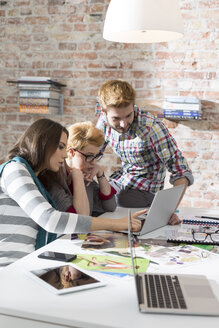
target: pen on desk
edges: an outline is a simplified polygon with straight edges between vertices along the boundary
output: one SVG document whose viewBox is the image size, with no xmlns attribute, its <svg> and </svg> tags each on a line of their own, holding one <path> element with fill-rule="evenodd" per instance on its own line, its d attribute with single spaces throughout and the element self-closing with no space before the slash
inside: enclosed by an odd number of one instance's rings
<svg viewBox="0 0 219 328">
<path fill-rule="evenodd" d="M 219 220 L 219 217 L 215 217 L 203 216 L 194 216 L 197 218 L 208 219 Z"/>
<path fill-rule="evenodd" d="M 160 264 L 154 261 L 151 261 L 150 259 L 150 263 L 159 265 Z"/>
</svg>

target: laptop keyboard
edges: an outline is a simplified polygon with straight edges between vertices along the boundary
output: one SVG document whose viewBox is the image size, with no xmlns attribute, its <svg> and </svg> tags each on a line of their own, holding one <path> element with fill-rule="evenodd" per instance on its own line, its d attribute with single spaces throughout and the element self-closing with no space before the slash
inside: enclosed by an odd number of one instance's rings
<svg viewBox="0 0 219 328">
<path fill-rule="evenodd" d="M 146 280 L 145 281 L 146 292 L 147 306 L 150 308 L 164 308 L 183 309 L 187 308 L 186 304 L 180 285 L 179 281 L 177 276 L 171 275 L 147 274 L 142 277 L 137 275 L 137 280 L 142 279 Z M 140 292 L 139 295 L 139 301 L 141 301 L 143 294 L 141 289 L 143 284 L 141 283 L 144 281 L 138 281 L 137 285 Z M 139 288 L 141 284 L 141 288 Z"/>
</svg>

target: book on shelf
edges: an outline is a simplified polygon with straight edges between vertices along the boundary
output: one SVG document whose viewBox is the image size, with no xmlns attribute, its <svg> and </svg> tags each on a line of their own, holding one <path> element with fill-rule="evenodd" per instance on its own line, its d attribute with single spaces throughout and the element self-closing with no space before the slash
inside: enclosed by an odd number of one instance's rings
<svg viewBox="0 0 219 328">
<path fill-rule="evenodd" d="M 59 99 L 62 94 L 61 95 L 60 90 L 56 90 L 49 88 L 51 89 L 45 90 L 46 89 L 41 90 L 37 89 L 33 90 L 34 89 L 23 89 L 19 91 L 19 97 L 22 98 L 44 98 Z"/>
<path fill-rule="evenodd" d="M 163 105 L 164 110 L 165 109 L 169 109 L 184 110 L 191 110 L 198 111 L 202 108 L 201 107 L 200 103 L 183 103 L 175 102 L 177 103 L 166 101 L 165 101 Z"/>
<path fill-rule="evenodd" d="M 24 97 L 20 97 L 19 100 L 19 104 L 22 105 L 31 105 L 29 106 L 36 105 L 40 106 L 44 105 L 45 106 L 60 107 L 60 99 L 46 98 L 34 98 Z"/>
<path fill-rule="evenodd" d="M 174 115 L 176 116 L 170 115 L 165 115 L 164 118 L 170 119 L 187 120 L 197 120 L 201 119 L 201 117 L 195 116 L 186 116 L 180 115 L 182 116 L 178 115 L 180 116 Z"/>
<path fill-rule="evenodd" d="M 184 103 L 195 104 L 199 104 L 200 102 L 200 100 L 196 97 L 192 97 L 176 96 L 168 96 L 170 97 L 165 97 L 165 101 L 173 103 Z"/>
<path fill-rule="evenodd" d="M 18 81 L 31 81 L 48 82 L 46 81 L 51 80 L 51 78 L 47 76 L 23 76 L 19 78 Z"/>
<path fill-rule="evenodd" d="M 60 112 L 60 108 L 58 107 L 47 106 L 33 105 L 19 105 L 19 112 L 22 113 L 42 114 L 59 114 Z"/>
<path fill-rule="evenodd" d="M 60 88 L 55 86 L 56 85 L 47 84 L 37 83 L 39 84 L 28 83 L 26 84 L 24 83 L 20 84 L 18 84 L 19 91 L 20 90 L 24 89 L 27 90 L 50 90 L 60 92 L 61 90 Z"/>
<path fill-rule="evenodd" d="M 201 116 L 201 112 L 199 111 L 190 111 L 186 110 L 188 111 L 182 110 L 163 110 L 163 114 L 166 115 L 174 115 L 189 116 Z"/>
<path fill-rule="evenodd" d="M 163 118 L 177 120 L 197 120 L 201 119 L 201 116 L 197 116 L 183 115 L 178 115 L 162 114 L 163 113 L 155 115 L 159 118 Z"/>
</svg>

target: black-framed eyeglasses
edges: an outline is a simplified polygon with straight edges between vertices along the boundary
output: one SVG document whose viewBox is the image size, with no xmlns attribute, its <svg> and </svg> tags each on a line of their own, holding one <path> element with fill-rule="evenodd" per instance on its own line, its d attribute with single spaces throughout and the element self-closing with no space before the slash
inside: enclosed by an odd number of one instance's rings
<svg viewBox="0 0 219 328">
<path fill-rule="evenodd" d="M 206 240 L 208 236 L 210 237 L 211 241 L 216 242 L 218 243 L 219 241 L 219 230 L 213 231 L 209 231 L 208 229 L 204 229 L 201 231 L 196 230 L 192 229 L 192 234 L 195 241 L 198 241 L 203 242 L 201 241 L 206 241 Z"/>
<path fill-rule="evenodd" d="M 89 163 L 91 163 L 95 160 L 99 161 L 103 156 L 103 154 L 104 153 L 100 152 L 96 155 L 87 155 L 83 153 L 78 150 L 75 149 L 75 151 L 79 153 L 85 157 L 85 161 Z"/>
</svg>

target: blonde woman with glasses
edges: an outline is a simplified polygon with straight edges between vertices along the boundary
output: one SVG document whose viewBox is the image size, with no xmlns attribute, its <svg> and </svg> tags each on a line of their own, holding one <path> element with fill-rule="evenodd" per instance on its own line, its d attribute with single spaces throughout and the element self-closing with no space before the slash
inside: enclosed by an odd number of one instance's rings
<svg viewBox="0 0 219 328">
<path fill-rule="evenodd" d="M 65 179 L 67 183 L 67 187 L 70 193 L 59 188 L 53 184 L 49 190 L 59 209 L 71 212 L 74 211 L 80 214 L 80 213 L 97 216 L 105 212 L 114 211 L 116 207 L 116 203 L 114 194 L 116 193 L 114 189 L 109 183 L 105 176 L 103 167 L 99 163 L 99 161 L 103 155 L 100 150 L 104 142 L 104 136 L 102 132 L 94 126 L 92 122 L 87 121 L 74 124 L 68 128 L 69 136 L 67 146 L 67 150 L 68 156 L 65 164 L 64 171 Z M 69 206 L 65 205 L 68 201 Z"/>
</svg>

